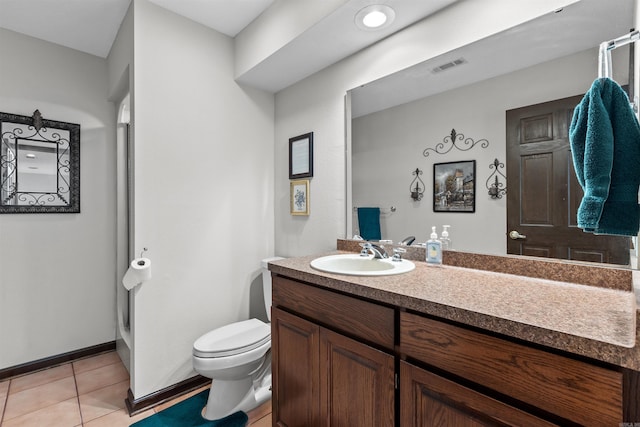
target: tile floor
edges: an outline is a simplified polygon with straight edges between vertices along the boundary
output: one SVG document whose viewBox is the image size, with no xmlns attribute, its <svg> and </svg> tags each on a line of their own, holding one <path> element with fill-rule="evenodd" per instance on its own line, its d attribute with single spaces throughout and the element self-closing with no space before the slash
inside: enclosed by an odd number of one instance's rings
<svg viewBox="0 0 640 427">
<path fill-rule="evenodd" d="M 77 426 L 98 427 L 124 427 L 162 410 L 208 387 L 204 387 L 186 395 L 148 410 L 133 417 L 129 417 L 124 403 L 129 385 L 129 375 L 116 352 L 108 352 L 102 354 L 68 363 L 37 372 L 0 381 L 0 427 L 7 427 L 73 427 Z M 267 403 L 249 413 L 249 427 L 264 427 L 271 426 L 271 405 Z"/>
</svg>

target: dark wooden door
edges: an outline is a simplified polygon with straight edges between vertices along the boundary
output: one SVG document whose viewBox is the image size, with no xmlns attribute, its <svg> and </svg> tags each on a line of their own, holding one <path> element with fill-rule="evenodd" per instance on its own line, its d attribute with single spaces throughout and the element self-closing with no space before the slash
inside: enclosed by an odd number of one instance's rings
<svg viewBox="0 0 640 427">
<path fill-rule="evenodd" d="M 272 312 L 272 342 L 273 410 L 274 425 L 285 427 L 303 427 L 320 425 L 319 366 L 319 326 L 283 311 L 273 307 Z"/>
<path fill-rule="evenodd" d="M 506 111 L 507 167 L 508 186 L 507 199 L 507 253 L 513 254 L 628 265 L 629 261 L 630 238 L 624 237 L 595 235 L 583 232 L 577 225 L 577 210 L 582 199 L 583 192 L 576 178 L 573 166 L 568 135 L 573 110 L 583 97 L 581 95 Z"/>
<path fill-rule="evenodd" d="M 432 373 L 402 361 L 400 366 L 401 414 L 400 422 L 402 427 L 451 427 L 512 426 L 551 426 L 555 425 L 544 420 Z"/>
<path fill-rule="evenodd" d="M 394 426 L 395 390 L 394 357 L 388 354 L 326 329 L 321 328 L 320 364 L 321 410 L 322 425 L 333 427 L 390 427 Z"/>
</svg>

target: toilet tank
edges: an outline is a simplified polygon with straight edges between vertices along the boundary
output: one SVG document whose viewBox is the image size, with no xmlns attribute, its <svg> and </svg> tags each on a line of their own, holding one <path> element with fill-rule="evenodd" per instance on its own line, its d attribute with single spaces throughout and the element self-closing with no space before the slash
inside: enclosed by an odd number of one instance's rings
<svg viewBox="0 0 640 427">
<path fill-rule="evenodd" d="M 279 257 L 271 257 L 262 260 L 262 272 L 263 290 L 265 306 L 266 311 L 269 322 L 271 319 L 272 289 L 272 280 L 270 271 L 268 269 L 268 263 L 273 261 L 281 260 L 285 258 Z"/>
</svg>

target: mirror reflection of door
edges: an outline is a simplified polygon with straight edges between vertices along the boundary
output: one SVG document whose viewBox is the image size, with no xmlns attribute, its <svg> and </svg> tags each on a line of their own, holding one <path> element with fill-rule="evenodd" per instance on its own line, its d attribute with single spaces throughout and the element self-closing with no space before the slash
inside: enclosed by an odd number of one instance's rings
<svg viewBox="0 0 640 427">
<path fill-rule="evenodd" d="M 581 95 L 506 111 L 507 167 L 508 184 L 507 201 L 507 253 L 512 254 L 627 265 L 629 261 L 630 237 L 596 235 L 588 233 L 577 227 L 577 210 L 582 199 L 583 192 L 576 178 L 573 166 L 568 135 L 573 110 L 583 97 Z"/>
</svg>

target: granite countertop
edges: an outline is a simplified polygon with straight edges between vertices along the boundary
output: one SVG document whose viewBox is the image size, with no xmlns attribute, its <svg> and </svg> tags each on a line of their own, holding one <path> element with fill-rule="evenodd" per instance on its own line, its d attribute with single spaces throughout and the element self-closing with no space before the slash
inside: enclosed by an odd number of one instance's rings
<svg viewBox="0 0 640 427">
<path fill-rule="evenodd" d="M 620 366 L 640 371 L 640 336 L 635 325 L 640 322 L 640 312 L 637 308 L 634 291 L 605 288 L 446 265 L 432 267 L 421 261 L 415 261 L 415 270 L 399 275 L 373 277 L 349 276 L 321 272 L 310 267 L 310 261 L 320 256 L 350 252 L 335 251 L 325 254 L 285 259 L 269 263 L 269 269 L 274 273 L 379 302 L 447 319 Z"/>
</svg>

